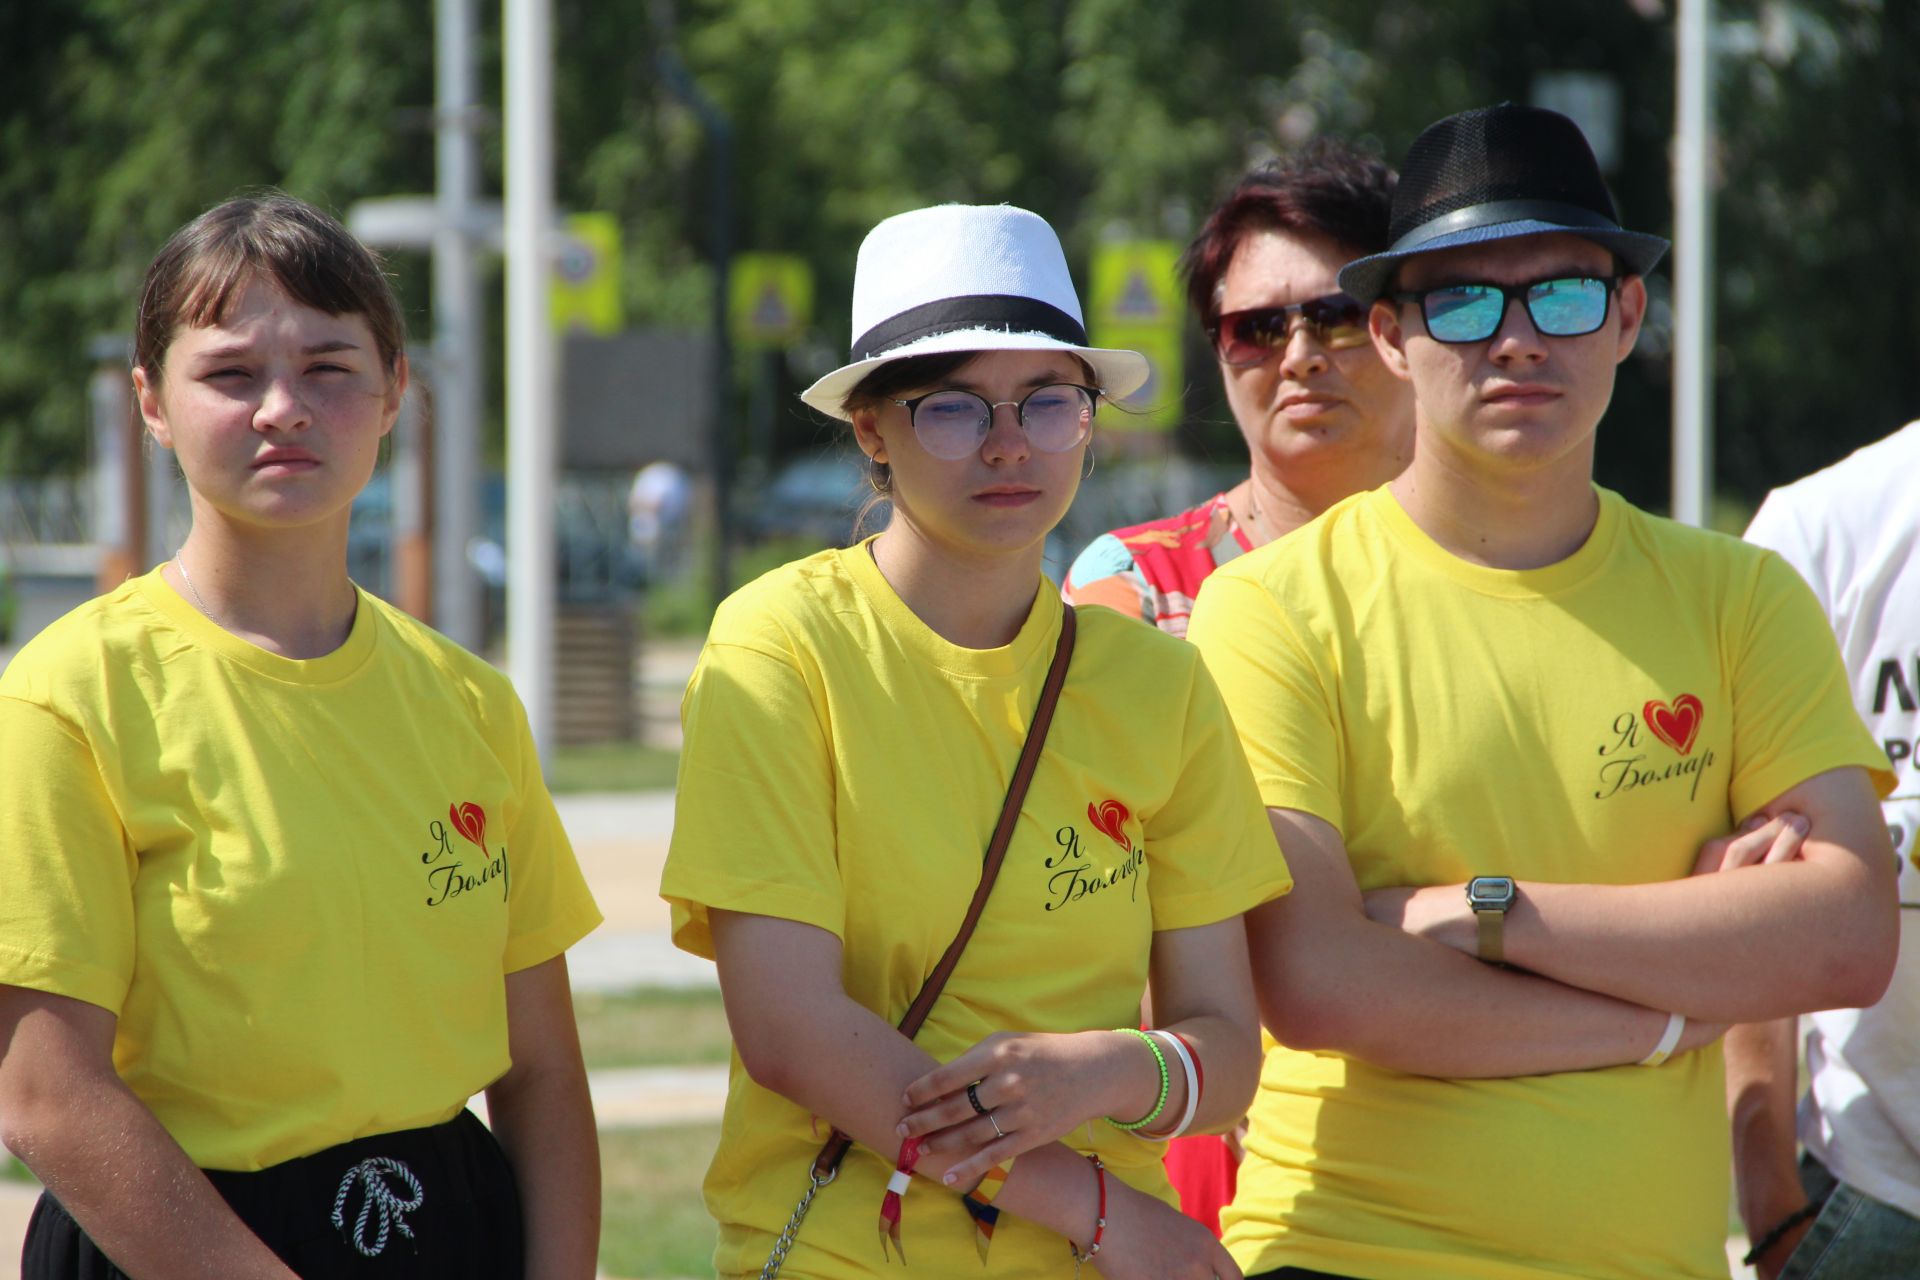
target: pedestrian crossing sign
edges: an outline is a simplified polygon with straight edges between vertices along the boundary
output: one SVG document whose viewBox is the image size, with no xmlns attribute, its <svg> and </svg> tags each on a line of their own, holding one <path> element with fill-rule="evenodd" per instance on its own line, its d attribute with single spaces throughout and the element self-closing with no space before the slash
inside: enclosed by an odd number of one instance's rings
<svg viewBox="0 0 1920 1280">
<path fill-rule="evenodd" d="M 750 252 L 736 255 L 732 260 L 729 295 L 729 321 L 731 334 L 736 344 L 750 348 L 777 348 L 797 341 L 811 324 L 814 288 L 810 264 L 799 255 Z"/>
<path fill-rule="evenodd" d="M 1150 368 L 1149 382 L 1124 400 L 1123 411 L 1103 413 L 1100 422 L 1105 430 L 1164 431 L 1178 425 L 1183 415 L 1184 367 L 1183 353 L 1184 305 L 1177 273 L 1179 246 L 1172 241 L 1136 240 L 1104 242 L 1095 247 L 1091 275 L 1089 333 L 1094 346 L 1137 350 L 1147 357 Z"/>
<path fill-rule="evenodd" d="M 1182 298 L 1177 276 L 1178 246 L 1169 240 L 1112 241 L 1097 245 L 1093 256 L 1090 318 L 1093 328 L 1153 326 L 1179 330 L 1182 318 Z"/>
</svg>

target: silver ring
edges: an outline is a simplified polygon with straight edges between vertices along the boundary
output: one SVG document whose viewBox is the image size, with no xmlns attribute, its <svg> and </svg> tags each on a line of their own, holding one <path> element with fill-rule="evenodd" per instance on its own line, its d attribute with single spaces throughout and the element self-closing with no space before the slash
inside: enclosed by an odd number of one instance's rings
<svg viewBox="0 0 1920 1280">
<path fill-rule="evenodd" d="M 995 1132 L 997 1137 L 1002 1139 L 1007 1136 L 1001 1129 L 993 1112 L 987 1110 L 986 1115 Z"/>
<path fill-rule="evenodd" d="M 965 1092 L 975 1112 L 982 1115 L 989 1114 L 989 1109 L 982 1104 L 977 1094 L 977 1086 L 980 1080 L 968 1085 Z"/>
</svg>

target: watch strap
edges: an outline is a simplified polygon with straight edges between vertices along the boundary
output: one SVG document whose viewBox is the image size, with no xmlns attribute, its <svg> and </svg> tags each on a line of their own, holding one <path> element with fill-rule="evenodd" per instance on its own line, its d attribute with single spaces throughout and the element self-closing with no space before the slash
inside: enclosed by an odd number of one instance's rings
<svg viewBox="0 0 1920 1280">
<path fill-rule="evenodd" d="M 1505 911 L 1500 909 L 1476 909 L 1478 932 L 1478 959 L 1491 964 L 1504 964 L 1504 931 Z"/>
</svg>

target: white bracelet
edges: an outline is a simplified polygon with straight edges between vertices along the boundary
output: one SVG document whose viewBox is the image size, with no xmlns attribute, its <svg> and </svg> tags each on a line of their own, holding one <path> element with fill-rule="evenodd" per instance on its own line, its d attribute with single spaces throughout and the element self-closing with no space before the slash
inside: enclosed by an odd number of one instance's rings
<svg viewBox="0 0 1920 1280">
<path fill-rule="evenodd" d="M 1654 1049 L 1637 1064 L 1643 1066 L 1657 1066 L 1665 1062 L 1671 1055 L 1679 1041 L 1685 1026 L 1685 1018 L 1677 1013 L 1670 1013 L 1663 1034 Z"/>
<path fill-rule="evenodd" d="M 1195 1116 L 1199 1099 L 1199 1080 L 1197 1068 L 1192 1056 L 1184 1042 L 1177 1035 L 1166 1031 L 1156 1030 L 1148 1033 L 1161 1037 L 1173 1050 L 1179 1059 L 1184 1070 L 1187 1089 L 1186 1103 L 1180 1120 L 1174 1129 L 1163 1135 L 1153 1135 L 1158 1140 L 1170 1140 L 1183 1134 L 1191 1124 Z"/>
</svg>

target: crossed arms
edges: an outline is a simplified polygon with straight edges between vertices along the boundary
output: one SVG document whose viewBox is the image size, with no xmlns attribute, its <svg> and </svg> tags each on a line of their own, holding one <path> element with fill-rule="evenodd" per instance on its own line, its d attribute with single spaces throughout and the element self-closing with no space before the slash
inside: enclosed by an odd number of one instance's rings
<svg viewBox="0 0 1920 1280">
<path fill-rule="evenodd" d="M 1777 797 L 1740 831 L 1705 848 L 1693 876 L 1637 886 L 1519 882 L 1519 901 L 1506 920 L 1507 970 L 1475 960 L 1475 924 L 1459 885 L 1360 892 L 1341 836 L 1328 822 L 1294 810 L 1268 810 L 1296 882 L 1292 894 L 1249 913 L 1248 932 L 1263 1021 L 1290 1048 L 1335 1050 L 1383 1067 L 1435 1077 L 1505 1077 L 1635 1063 L 1657 1044 L 1671 1012 L 1689 1019 L 1678 1052 L 1708 1044 L 1731 1024 L 1876 1001 L 1891 977 L 1898 937 L 1891 847 L 1865 770 L 1843 767 L 1810 778 Z"/>
</svg>

